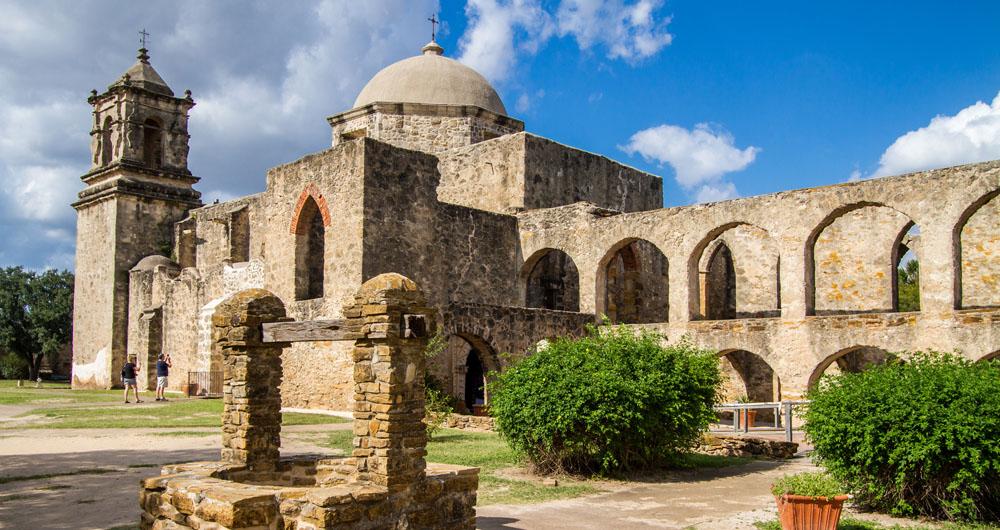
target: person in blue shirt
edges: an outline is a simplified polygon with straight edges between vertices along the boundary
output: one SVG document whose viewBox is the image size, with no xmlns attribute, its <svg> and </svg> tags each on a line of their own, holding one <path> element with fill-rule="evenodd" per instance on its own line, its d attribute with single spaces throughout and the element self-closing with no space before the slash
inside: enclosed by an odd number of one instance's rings
<svg viewBox="0 0 1000 530">
<path fill-rule="evenodd" d="M 165 355 L 161 353 L 158 357 L 156 365 L 157 378 L 156 401 L 165 401 L 164 392 L 168 384 L 168 377 L 169 369 L 172 365 L 172 364 L 169 354 Z"/>
<path fill-rule="evenodd" d="M 137 381 L 137 374 L 139 371 L 139 367 L 135 356 L 129 356 L 126 363 L 123 366 L 121 372 L 122 381 L 125 388 L 124 395 L 124 399 L 125 403 L 129 403 L 129 390 L 132 389 L 134 391 L 136 399 L 136 403 L 142 403 L 138 396 Z"/>
</svg>

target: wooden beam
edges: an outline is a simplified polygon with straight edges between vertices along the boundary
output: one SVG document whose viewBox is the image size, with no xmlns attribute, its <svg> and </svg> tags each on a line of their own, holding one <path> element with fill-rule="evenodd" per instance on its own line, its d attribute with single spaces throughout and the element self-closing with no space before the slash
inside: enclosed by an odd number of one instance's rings
<svg viewBox="0 0 1000 530">
<path fill-rule="evenodd" d="M 262 324 L 262 330 L 263 342 L 294 342 L 356 340 L 359 336 L 356 330 L 352 330 L 348 328 L 346 320 L 315 320 L 313 321 L 285 322 L 268 323 Z"/>
</svg>

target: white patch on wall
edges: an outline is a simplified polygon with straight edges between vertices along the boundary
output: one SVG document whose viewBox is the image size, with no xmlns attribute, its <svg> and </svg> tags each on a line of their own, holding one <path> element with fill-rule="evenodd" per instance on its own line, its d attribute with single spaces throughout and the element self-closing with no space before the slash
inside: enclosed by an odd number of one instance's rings
<svg viewBox="0 0 1000 530">
<path fill-rule="evenodd" d="M 264 282 L 264 269 L 262 260 L 250 260 L 252 261 L 228 264 L 223 269 L 223 284 L 224 296 L 228 296 L 232 294 L 246 289 L 255 288 L 263 288 Z"/>
<path fill-rule="evenodd" d="M 217 298 L 204 305 L 199 311 L 197 323 L 197 347 L 195 359 L 191 371 L 198 372 L 205 372 L 210 371 L 211 366 L 212 344 L 212 318 L 218 305 L 228 297 L 229 295 Z"/>
<path fill-rule="evenodd" d="M 98 351 L 93 361 L 88 363 L 74 364 L 72 368 L 72 379 L 81 384 L 91 384 L 97 386 L 105 386 L 108 382 L 106 378 L 110 372 L 110 356 L 107 345 Z"/>
</svg>

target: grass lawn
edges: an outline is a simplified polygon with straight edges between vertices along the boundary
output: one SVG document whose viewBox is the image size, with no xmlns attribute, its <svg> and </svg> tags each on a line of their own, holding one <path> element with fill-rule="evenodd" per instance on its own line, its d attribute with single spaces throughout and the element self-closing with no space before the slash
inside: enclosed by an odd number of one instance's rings
<svg viewBox="0 0 1000 530">
<path fill-rule="evenodd" d="M 18 388 L 14 380 L 0 380 L 0 405 L 46 404 L 44 403 L 59 404 L 92 403 L 101 402 L 114 402 L 122 399 L 122 390 L 98 390 L 72 391 L 68 383 L 43 382 L 41 388 L 35 388 L 35 382 L 23 381 L 23 387 Z"/>
<path fill-rule="evenodd" d="M 428 462 L 480 467 L 480 480 L 477 505 L 504 504 L 529 504 L 564 498 L 571 498 L 600 491 L 600 482 L 568 477 L 559 477 L 559 486 L 542 485 L 541 480 L 527 480 L 515 477 L 528 474 L 523 472 L 522 461 L 513 449 L 495 433 L 483 433 L 441 428 L 428 444 Z M 703 455 L 684 455 L 676 467 L 685 468 L 722 467 L 745 464 L 752 459 L 719 457 Z M 351 431 L 337 431 L 328 435 L 328 441 L 323 445 L 350 453 L 353 435 Z M 503 473 L 513 469 L 523 473 Z"/>
<path fill-rule="evenodd" d="M 123 404 L 121 390 L 70 390 L 68 385 L 49 384 L 40 389 L 30 388 L 16 388 L 14 381 L 2 381 L 0 385 L 0 404 L 30 405 L 34 407 L 20 416 L 33 418 L 27 423 L 18 425 L 18 429 L 45 428 L 143 428 L 221 427 L 221 416 L 223 405 L 222 399 L 195 399 L 179 398 L 164 402 L 156 402 L 154 393 L 142 393 L 143 404 Z M 351 420 L 327 415 L 296 413 L 284 413 L 282 425 L 307 425 L 343 423 Z"/>
</svg>

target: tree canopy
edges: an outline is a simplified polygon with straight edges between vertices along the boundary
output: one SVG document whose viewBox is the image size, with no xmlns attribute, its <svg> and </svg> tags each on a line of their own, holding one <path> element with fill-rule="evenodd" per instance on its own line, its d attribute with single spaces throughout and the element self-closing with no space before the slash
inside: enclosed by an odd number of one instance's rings
<svg viewBox="0 0 1000 530">
<path fill-rule="evenodd" d="M 71 339 L 74 275 L 68 271 L 47 270 L 39 273 L 18 267 L 0 268 L 0 350 L 23 359 L 27 363 L 30 379 L 37 378 L 43 358 L 47 356 L 52 360 Z"/>
</svg>

